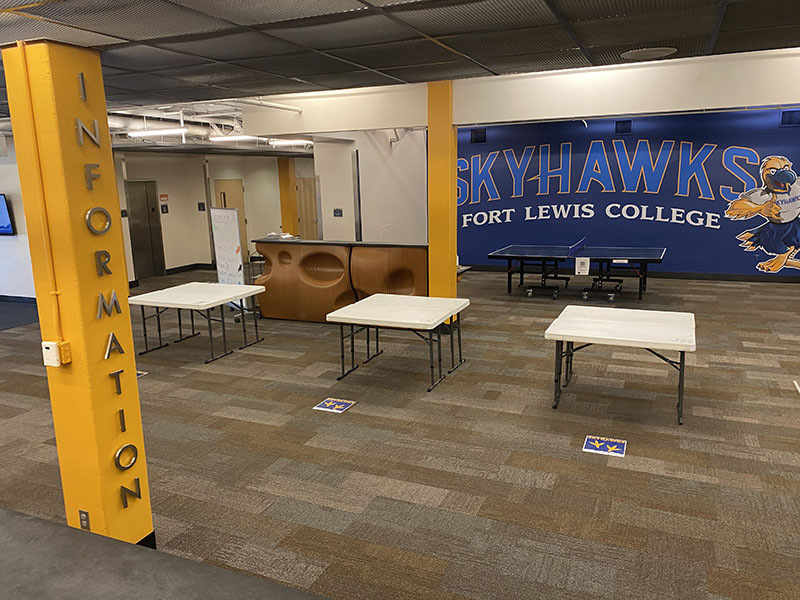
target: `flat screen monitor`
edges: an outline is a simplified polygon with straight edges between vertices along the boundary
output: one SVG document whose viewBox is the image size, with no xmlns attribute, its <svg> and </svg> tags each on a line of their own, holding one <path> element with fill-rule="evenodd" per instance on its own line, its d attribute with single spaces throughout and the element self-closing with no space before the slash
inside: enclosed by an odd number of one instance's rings
<svg viewBox="0 0 800 600">
<path fill-rule="evenodd" d="M 0 194 L 0 235 L 14 235 L 16 234 L 9 204 L 4 194 Z"/>
</svg>

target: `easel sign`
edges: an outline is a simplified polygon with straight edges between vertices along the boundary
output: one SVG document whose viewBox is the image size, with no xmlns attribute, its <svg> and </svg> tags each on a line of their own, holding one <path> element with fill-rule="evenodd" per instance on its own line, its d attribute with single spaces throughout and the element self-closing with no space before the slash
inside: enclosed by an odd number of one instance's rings
<svg viewBox="0 0 800 600">
<path fill-rule="evenodd" d="M 244 285 L 242 254 L 239 231 L 238 212 L 235 208 L 210 207 L 210 212 L 218 278 L 218 282 L 225 284 Z"/>
</svg>

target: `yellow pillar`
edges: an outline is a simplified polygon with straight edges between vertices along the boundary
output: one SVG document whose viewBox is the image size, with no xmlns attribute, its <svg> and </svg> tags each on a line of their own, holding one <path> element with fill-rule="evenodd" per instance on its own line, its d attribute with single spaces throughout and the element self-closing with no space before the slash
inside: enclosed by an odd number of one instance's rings
<svg viewBox="0 0 800 600">
<path fill-rule="evenodd" d="M 297 189 L 294 158 L 285 157 L 278 157 L 278 164 L 279 187 L 280 199 L 282 232 L 297 235 L 299 234 L 299 227 L 297 203 Z"/>
<path fill-rule="evenodd" d="M 457 143 L 456 128 L 453 124 L 452 91 L 452 81 L 428 83 L 428 240 L 429 296 L 456 297 L 456 224 L 457 218 L 456 179 Z"/>
<path fill-rule="evenodd" d="M 42 339 L 56 347 L 61 366 L 46 367 L 67 521 L 68 525 L 133 543 L 155 546 L 142 429 L 120 215 L 99 54 L 91 50 L 43 41 L 5 46 L 2 52 L 33 270 Z"/>
</svg>

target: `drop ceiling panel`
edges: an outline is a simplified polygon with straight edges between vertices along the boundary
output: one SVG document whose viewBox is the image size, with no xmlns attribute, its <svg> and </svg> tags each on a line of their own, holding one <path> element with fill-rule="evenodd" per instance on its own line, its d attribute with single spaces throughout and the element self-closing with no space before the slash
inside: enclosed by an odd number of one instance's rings
<svg viewBox="0 0 800 600">
<path fill-rule="evenodd" d="M 45 4 L 25 9 L 27 13 L 73 26 L 136 41 L 187 34 L 211 32 L 231 28 L 230 24 L 186 9 L 165 0 L 80 0 L 80 2 L 63 1 Z"/>
<path fill-rule="evenodd" d="M 797 47 L 800 39 L 800 26 L 795 26 L 747 31 L 725 32 L 718 35 L 713 51 L 715 54 L 722 53 L 762 50 L 780 48 Z M 780 84 L 776 80 L 776 85 Z"/>
<path fill-rule="evenodd" d="M 12 43 L 19 40 L 46 39 L 81 46 L 102 46 L 119 43 L 125 40 L 112 36 L 95 33 L 27 17 L 13 13 L 0 13 L 0 44 Z"/>
<path fill-rule="evenodd" d="M 143 71 L 182 66 L 200 64 L 207 61 L 198 57 L 184 55 L 173 52 L 139 44 L 117 47 L 103 51 L 101 55 L 102 65 L 117 68 Z"/>
<path fill-rule="evenodd" d="M 576 44 L 561 26 L 553 25 L 520 30 L 475 34 L 466 34 L 441 38 L 440 41 L 456 49 L 477 60 L 483 61 L 484 58 L 511 55 L 529 54 L 574 48 Z"/>
<path fill-rule="evenodd" d="M 358 63 L 371 68 L 383 68 L 432 63 L 452 60 L 457 57 L 454 53 L 430 41 L 423 39 L 391 43 L 334 50 L 330 50 L 330 54 Z"/>
<path fill-rule="evenodd" d="M 267 95 L 316 91 L 323 89 L 319 86 L 314 84 L 284 79 L 277 82 L 273 79 L 267 79 L 262 81 L 258 81 L 239 83 L 231 87 L 231 96 L 242 96 Z"/>
<path fill-rule="evenodd" d="M 291 77 L 302 77 L 308 75 L 337 73 L 360 70 L 360 67 L 314 52 L 305 52 L 293 54 L 239 61 L 236 63 L 269 73 Z"/>
<path fill-rule="evenodd" d="M 231 1 L 209 0 L 175 0 L 176 3 L 240 25 L 256 25 L 346 12 L 367 10 L 366 6 L 357 0 L 235 0 Z"/>
<path fill-rule="evenodd" d="M 159 47 L 209 58 L 216 60 L 234 60 L 255 57 L 261 57 L 296 52 L 300 49 L 294 44 L 249 30 L 230 33 L 214 34 L 168 42 L 159 42 Z"/>
<path fill-rule="evenodd" d="M 713 6 L 699 5 L 679 10 L 607 19 L 602 19 L 572 23 L 571 27 L 585 46 L 598 46 L 631 43 L 645 45 L 653 45 L 657 40 L 688 38 L 704 35 L 709 36 L 714 26 L 716 15 Z"/>
<path fill-rule="evenodd" d="M 429 35 L 434 36 L 481 31 L 489 31 L 545 25 L 557 23 L 557 19 L 547 6 L 545 0 L 467 0 L 459 2 L 417 3 L 404 4 L 384 8 L 398 18 Z"/>
<path fill-rule="evenodd" d="M 111 76 L 104 78 L 104 82 L 111 87 L 134 91 L 149 91 L 180 86 L 185 85 L 189 85 L 189 83 L 173 79 L 150 73 L 133 73 L 129 74 Z"/>
<path fill-rule="evenodd" d="M 554 5 L 568 21 L 592 20 L 659 13 L 671 11 L 681 11 L 689 8 L 701 6 L 715 6 L 719 0 L 553 0 Z"/>
<path fill-rule="evenodd" d="M 389 42 L 421 37 L 408 28 L 381 15 L 371 14 L 348 14 L 347 18 L 335 21 L 328 18 L 310 19 L 272 26 L 264 29 L 267 33 L 285 40 L 292 41 L 316 49 L 330 49 Z"/>
<path fill-rule="evenodd" d="M 323 87 L 336 89 L 343 88 L 375 86 L 398 84 L 397 80 L 373 71 L 357 71 L 355 72 L 325 75 L 307 76 L 307 80 Z"/>
<path fill-rule="evenodd" d="M 588 67 L 592 66 L 578 50 L 565 50 L 557 52 L 509 56 L 495 57 L 486 59 L 485 64 L 495 72 L 503 74 L 520 73 Z"/>
<path fill-rule="evenodd" d="M 206 64 L 158 71 L 157 74 L 188 82 L 195 84 L 221 84 L 242 81 L 250 81 L 258 78 L 262 75 L 256 71 L 222 63 Z"/>
<path fill-rule="evenodd" d="M 466 60 L 407 67 L 388 69 L 382 71 L 407 82 L 420 82 L 459 78 L 471 76 L 484 75 L 488 75 L 486 71 Z"/>
<path fill-rule="evenodd" d="M 796 4 L 791 10 L 787 10 L 789 5 L 785 0 L 748 0 L 728 4 L 721 28 L 724 32 L 800 25 L 800 8 Z M 796 43 L 800 44 L 799 38 Z"/>
<path fill-rule="evenodd" d="M 680 58 L 703 55 L 709 38 L 708 36 L 697 36 L 693 38 L 677 39 L 666 39 L 656 41 L 653 46 L 675 47 L 678 51 L 665 59 Z M 612 44 L 614 45 L 589 47 L 588 51 L 598 65 L 625 64 L 631 64 L 635 61 L 625 60 L 620 55 L 624 52 L 640 48 L 642 45 L 630 44 Z"/>
<path fill-rule="evenodd" d="M 207 86 L 192 86 L 188 87 L 183 87 L 167 88 L 157 91 L 161 94 L 169 96 L 180 101 L 192 101 L 230 98 L 236 96 L 231 90 Z"/>
</svg>

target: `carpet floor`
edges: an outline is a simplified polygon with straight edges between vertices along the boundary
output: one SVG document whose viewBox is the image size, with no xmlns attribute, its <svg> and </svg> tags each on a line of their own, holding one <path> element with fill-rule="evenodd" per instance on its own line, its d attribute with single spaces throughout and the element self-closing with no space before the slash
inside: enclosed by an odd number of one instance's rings
<svg viewBox="0 0 800 600">
<path fill-rule="evenodd" d="M 162 551 L 261 576 L 335 599 L 473 599 L 790 599 L 800 595 L 800 396 L 792 381 L 800 378 L 800 286 L 789 284 L 651 279 L 642 304 L 631 290 L 618 295 L 617 307 L 694 311 L 697 323 L 697 352 L 687 355 L 685 425 L 676 425 L 677 372 L 642 350 L 596 346 L 576 354 L 575 374 L 556 411 L 552 409 L 553 346 L 542 334 L 566 304 L 581 304 L 577 291 L 528 299 L 518 290 L 506 296 L 504 273 L 469 272 L 457 291 L 473 303 L 464 313 L 463 344 L 466 363 L 428 394 L 428 348 L 410 333 L 381 331 L 382 355 L 339 381 L 338 328 L 326 324 L 260 320 L 265 341 L 206 365 L 207 340 L 202 336 L 138 357 L 138 368 L 149 373 L 139 381 L 156 534 Z M 0 506 L 63 523 L 64 519 L 55 444 L 36 324 L 0 331 Z M 587 433 L 628 440 L 624 459 L 580 452 Z M 214 276 L 202 271 L 146 281 L 134 293 Z M 315 411 L 311 407 L 329 396 L 357 401 L 344 415 Z M 164 320 L 168 340 L 177 334 L 177 322 L 172 314 Z M 141 329 L 135 315 L 133 336 L 141 343 Z"/>
</svg>

